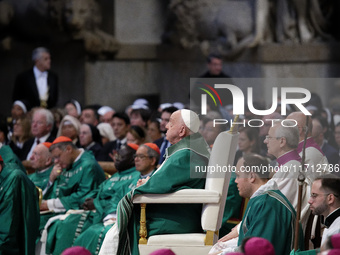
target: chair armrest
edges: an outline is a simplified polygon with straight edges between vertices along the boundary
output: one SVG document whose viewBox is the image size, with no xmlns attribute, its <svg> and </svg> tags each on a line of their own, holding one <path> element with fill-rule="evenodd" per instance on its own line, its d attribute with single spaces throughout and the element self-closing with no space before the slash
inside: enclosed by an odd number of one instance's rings
<svg viewBox="0 0 340 255">
<path fill-rule="evenodd" d="M 98 163 L 104 171 L 106 173 L 110 175 L 116 174 L 117 170 L 115 167 L 114 162 L 98 161 Z"/>
<path fill-rule="evenodd" d="M 139 194 L 135 195 L 133 199 L 133 203 L 138 204 L 144 203 L 148 204 L 181 203 L 186 204 L 193 203 L 197 203 L 201 204 L 206 203 L 219 203 L 221 195 L 216 191 L 207 190 L 203 189 L 183 189 L 173 193 L 163 194 Z"/>
</svg>

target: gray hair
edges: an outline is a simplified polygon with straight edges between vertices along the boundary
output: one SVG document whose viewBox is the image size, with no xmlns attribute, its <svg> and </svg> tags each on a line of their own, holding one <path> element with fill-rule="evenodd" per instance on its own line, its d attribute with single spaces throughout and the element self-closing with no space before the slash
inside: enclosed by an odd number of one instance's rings
<svg viewBox="0 0 340 255">
<path fill-rule="evenodd" d="M 35 48 L 32 53 L 32 60 L 34 63 L 40 58 L 41 58 L 42 53 L 50 53 L 48 49 L 43 47 L 37 47 L 39 48 Z"/>
<path fill-rule="evenodd" d="M 46 119 L 47 125 L 49 125 L 53 126 L 54 124 L 54 117 L 51 111 L 48 110 L 43 108 L 39 108 L 34 111 L 34 116 L 37 113 L 44 115 Z"/>
<path fill-rule="evenodd" d="M 275 124 L 273 125 L 277 126 L 277 129 L 275 131 L 275 136 L 278 137 L 283 137 L 286 139 L 286 143 L 289 148 L 295 149 L 298 147 L 299 141 L 299 130 L 294 121 L 287 120 L 283 123 L 286 124 L 283 126 L 280 121 Z"/>
<path fill-rule="evenodd" d="M 140 147 L 138 148 L 143 147 L 147 149 L 147 153 L 149 157 L 153 157 L 157 160 L 155 161 L 156 163 L 157 166 L 157 163 L 159 160 L 160 155 L 154 150 L 148 146 L 143 144 L 139 146 Z"/>
</svg>

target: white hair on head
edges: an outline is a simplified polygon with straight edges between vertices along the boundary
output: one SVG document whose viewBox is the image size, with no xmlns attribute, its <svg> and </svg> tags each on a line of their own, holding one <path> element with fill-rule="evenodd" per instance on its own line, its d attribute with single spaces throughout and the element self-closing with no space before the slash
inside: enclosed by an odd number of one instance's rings
<svg viewBox="0 0 340 255">
<path fill-rule="evenodd" d="M 181 116 L 185 125 L 194 133 L 197 133 L 199 129 L 200 123 L 200 121 L 198 115 L 194 112 L 190 110 L 186 109 L 182 109 L 181 111 L 180 109 L 181 115 Z"/>
<path fill-rule="evenodd" d="M 278 137 L 282 137 L 286 138 L 286 142 L 289 148 L 293 148 L 294 149 L 298 147 L 299 141 L 299 130 L 297 126 L 294 125 L 296 124 L 294 121 L 290 120 L 286 120 L 285 122 L 285 126 L 284 126 L 279 122 L 277 122 L 273 125 L 278 127 L 276 128 L 275 132 L 275 135 Z"/>
<path fill-rule="evenodd" d="M 49 53 L 49 50 L 47 48 L 43 47 L 37 47 L 39 48 L 35 48 L 32 53 L 32 60 L 34 63 L 40 58 L 41 58 L 42 53 Z"/>
</svg>

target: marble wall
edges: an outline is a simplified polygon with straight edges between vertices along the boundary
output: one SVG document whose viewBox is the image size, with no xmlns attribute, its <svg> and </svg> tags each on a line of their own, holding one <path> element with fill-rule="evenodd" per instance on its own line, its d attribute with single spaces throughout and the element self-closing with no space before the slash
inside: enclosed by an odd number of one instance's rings
<svg viewBox="0 0 340 255">
<path fill-rule="evenodd" d="M 157 47 L 153 49 L 140 46 L 143 51 L 143 55 L 140 59 L 135 48 L 132 54 L 138 59 L 134 59 L 127 53 L 122 55 L 116 60 L 111 62 L 101 61 L 86 64 L 85 95 L 85 100 L 89 103 L 101 102 L 103 104 L 107 104 L 118 109 L 123 109 L 138 97 L 151 96 L 155 103 L 172 102 L 179 101 L 185 103 L 189 103 L 189 86 L 191 77 L 198 77 L 207 69 L 204 57 L 197 51 L 188 51 L 184 53 L 182 49 L 172 50 L 170 55 L 167 51 L 167 47 Z M 270 104 L 272 87 L 290 86 L 303 87 L 307 88 L 312 92 L 318 93 L 326 106 L 332 106 L 340 92 L 338 79 L 340 72 L 340 64 L 338 60 L 326 61 L 326 53 L 318 56 L 319 60 L 312 54 L 299 60 L 297 55 L 290 59 L 287 55 L 282 56 L 282 51 L 296 50 L 296 46 L 281 46 L 281 51 L 268 53 L 272 48 L 268 46 L 261 46 L 237 61 L 224 62 L 224 72 L 234 78 L 281 78 L 285 81 L 280 85 L 268 83 L 256 87 L 255 100 L 265 101 L 266 105 Z M 300 55 L 305 55 L 307 50 L 303 46 L 299 46 Z M 327 45 L 319 45 L 320 50 L 326 52 Z M 101 96 L 104 89 L 105 97 Z M 266 55 L 261 54 L 265 51 Z"/>
<path fill-rule="evenodd" d="M 152 105 L 156 106 L 160 103 L 179 101 L 185 103 L 189 103 L 189 86 L 191 77 L 196 77 L 204 73 L 206 69 L 205 59 L 199 48 L 187 50 L 171 45 L 161 44 L 161 37 L 164 29 L 169 1 L 149 0 L 118 0 L 111 2 L 100 0 L 103 14 L 103 30 L 114 35 L 121 44 L 121 48 L 116 55 L 107 59 L 90 58 L 86 55 L 82 41 L 75 41 L 66 45 L 49 42 L 43 44 L 51 49 L 52 55 L 52 69 L 60 75 L 60 95 L 59 106 L 71 98 L 79 100 L 83 105 L 98 103 L 111 106 L 118 110 L 123 110 L 138 97 L 144 97 L 150 100 Z M 238 59 L 231 61 L 225 60 L 224 67 L 224 72 L 235 78 L 266 78 L 271 77 L 292 78 L 322 78 L 339 77 L 340 71 L 340 59 L 339 44 L 329 44 L 317 42 L 308 44 L 266 44 L 247 51 Z M 16 42 L 10 51 L 0 51 L 0 84 L 2 91 L 0 95 L 0 113 L 8 116 L 11 106 L 11 94 L 15 77 L 21 71 L 31 67 L 31 51 L 40 42 Z M 330 80 L 320 79 L 307 85 L 311 91 L 320 94 L 324 103 L 329 106 L 335 101 L 340 93 L 340 82 L 336 79 Z M 271 98 L 271 84 L 264 84 L 257 91 L 259 99 Z"/>
</svg>

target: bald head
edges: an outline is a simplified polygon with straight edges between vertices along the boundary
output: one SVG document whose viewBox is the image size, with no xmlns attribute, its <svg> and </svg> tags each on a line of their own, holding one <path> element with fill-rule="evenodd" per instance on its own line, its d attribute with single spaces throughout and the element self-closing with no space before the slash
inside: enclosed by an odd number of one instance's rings
<svg viewBox="0 0 340 255">
<path fill-rule="evenodd" d="M 38 171 L 44 170 L 45 169 L 52 165 L 53 161 L 52 160 L 52 156 L 48 148 L 43 144 L 38 144 L 34 149 L 31 157 L 30 158 L 31 163 L 33 168 Z"/>
<path fill-rule="evenodd" d="M 306 117 L 307 117 L 304 113 L 300 112 L 292 112 L 292 113 L 288 115 L 286 119 L 291 119 L 295 120 L 298 124 L 299 132 L 299 141 L 300 141 L 304 140 L 306 127 Z M 308 134 L 307 132 L 308 137 L 312 135 L 312 126 L 313 128 L 312 121 L 312 120 L 309 116 L 308 127 Z"/>
<path fill-rule="evenodd" d="M 178 142 L 185 137 L 197 132 L 199 127 L 200 122 L 196 113 L 186 109 L 185 110 L 181 110 L 175 111 L 170 117 L 169 123 L 166 126 L 167 131 L 166 134 L 166 139 L 172 144 L 174 144 Z"/>
</svg>

